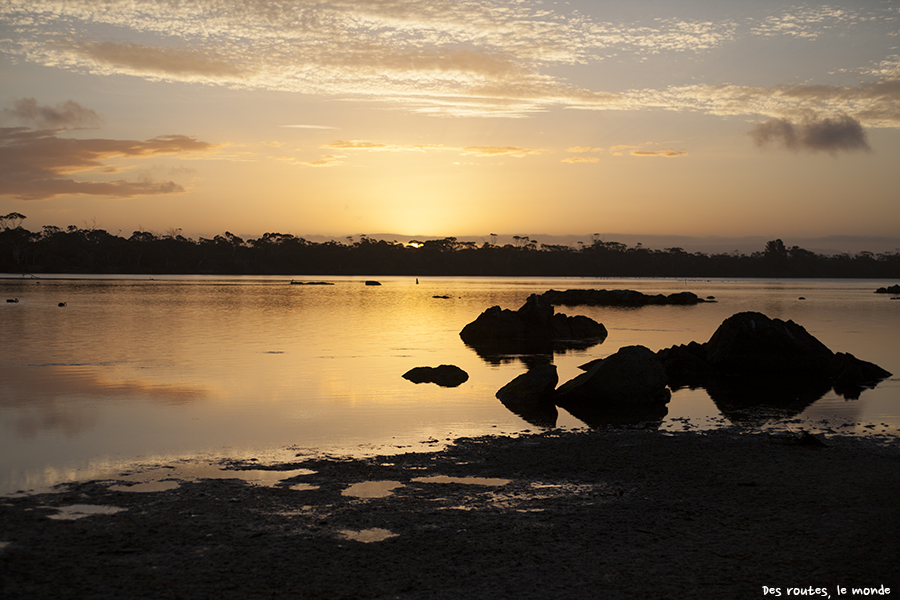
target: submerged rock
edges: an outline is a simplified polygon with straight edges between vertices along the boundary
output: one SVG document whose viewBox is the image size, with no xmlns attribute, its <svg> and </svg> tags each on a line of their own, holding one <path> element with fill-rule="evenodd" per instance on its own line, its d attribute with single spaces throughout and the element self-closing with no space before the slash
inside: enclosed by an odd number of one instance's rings
<svg viewBox="0 0 900 600">
<path fill-rule="evenodd" d="M 894 294 L 900 294 L 900 284 L 891 286 L 883 287 L 876 289 L 875 293 Z"/>
<path fill-rule="evenodd" d="M 434 383 L 443 387 L 456 387 L 468 380 L 469 376 L 465 371 L 454 365 L 441 365 L 437 367 L 430 367 L 426 366 L 414 368 L 406 372 L 402 377 L 414 383 Z"/>
<path fill-rule="evenodd" d="M 550 290 L 542 295 L 550 304 L 573 306 L 581 305 L 596 306 L 613 306 L 636 307 L 651 305 L 690 305 L 707 302 L 714 302 L 714 299 L 704 299 L 691 292 L 682 292 L 665 295 L 648 295 L 632 290 L 605 290 L 572 289 L 563 291 Z"/>
</svg>

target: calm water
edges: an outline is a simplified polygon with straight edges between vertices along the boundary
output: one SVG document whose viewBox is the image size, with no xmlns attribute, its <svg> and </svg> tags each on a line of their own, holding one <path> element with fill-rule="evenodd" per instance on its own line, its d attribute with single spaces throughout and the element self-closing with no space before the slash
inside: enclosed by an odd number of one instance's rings
<svg viewBox="0 0 900 600">
<path fill-rule="evenodd" d="M 634 289 L 652 294 L 687 290 L 719 301 L 690 307 L 646 307 L 638 309 L 559 307 L 558 312 L 587 315 L 605 324 L 610 335 L 602 345 L 553 356 L 563 382 L 579 373 L 578 365 L 637 343 L 654 350 L 694 340 L 705 343 L 725 317 L 751 309 L 801 324 L 834 351 L 849 352 L 898 374 L 852 401 L 830 393 L 805 410 L 791 426 L 817 430 L 830 426 L 845 432 L 900 434 L 900 302 L 872 291 L 895 282 L 864 280 L 752 280 L 428 278 L 381 278 L 382 286 L 365 286 L 362 278 L 331 279 L 333 286 L 290 286 L 287 279 L 183 277 L 179 278 L 0 280 L 0 493 L 45 487 L 62 481 L 101 476 L 134 463 L 205 457 L 278 459 L 309 451 L 352 453 L 428 447 L 455 437 L 537 429 L 506 409 L 493 394 L 526 367 L 515 358 L 491 365 L 462 343 L 458 331 L 490 305 L 517 309 L 531 293 L 570 288 Z M 675 391 L 663 429 L 706 428 L 729 424 L 703 389 Z M 400 376 L 412 367 L 455 363 L 471 377 L 457 389 L 408 382 Z M 557 427 L 578 428 L 585 424 L 560 410 Z M 784 428 L 786 422 L 774 420 L 767 425 Z"/>
</svg>

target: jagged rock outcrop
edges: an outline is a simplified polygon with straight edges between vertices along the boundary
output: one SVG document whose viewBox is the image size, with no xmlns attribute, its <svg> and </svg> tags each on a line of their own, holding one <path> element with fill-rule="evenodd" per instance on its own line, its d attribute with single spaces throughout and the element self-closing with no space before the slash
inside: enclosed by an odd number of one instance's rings
<svg viewBox="0 0 900 600">
<path fill-rule="evenodd" d="M 629 346 L 620 349 L 615 353 L 600 361 L 596 361 L 588 370 L 565 383 L 556 390 L 556 403 L 565 408 L 582 403 L 610 405 L 625 407 L 643 405 L 665 404 L 670 399 L 670 393 L 667 387 L 667 377 L 664 367 L 655 354 L 644 346 Z"/>
<path fill-rule="evenodd" d="M 892 294 L 900 294 L 900 284 L 891 286 L 883 287 L 876 289 L 875 293 Z"/>
<path fill-rule="evenodd" d="M 460 331 L 460 336 L 465 343 L 473 348 L 501 353 L 548 352 L 555 348 L 587 347 L 602 342 L 608 335 L 606 328 L 602 324 L 584 316 L 570 316 L 554 312 L 553 306 L 539 295 L 530 296 L 522 307 L 515 311 L 494 306 L 486 310 Z"/>
<path fill-rule="evenodd" d="M 872 387 L 891 374 L 878 366 L 845 353 L 835 353 L 799 325 L 791 321 L 772 319 L 759 312 L 742 312 L 726 319 L 706 343 L 692 342 L 686 346 L 676 346 L 656 352 L 667 373 L 672 387 L 705 387 L 719 407 L 724 410 L 760 404 L 790 407 L 798 412 L 832 389 L 847 398 L 857 398 L 865 387 Z"/>
<path fill-rule="evenodd" d="M 653 352 L 642 346 L 628 346 L 602 360 L 593 362 L 588 370 L 565 383 L 556 390 L 555 403 L 593 428 L 608 425 L 633 424 L 641 422 L 661 422 L 667 413 L 666 405 L 671 397 L 664 368 Z"/>
</svg>

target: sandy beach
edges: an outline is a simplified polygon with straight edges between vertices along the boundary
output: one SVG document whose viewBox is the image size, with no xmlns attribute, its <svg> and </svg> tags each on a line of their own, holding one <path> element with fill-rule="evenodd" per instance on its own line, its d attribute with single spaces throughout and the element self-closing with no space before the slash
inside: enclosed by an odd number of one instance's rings
<svg viewBox="0 0 900 600">
<path fill-rule="evenodd" d="M 802 445 L 794 434 L 740 433 L 734 430 L 674 433 L 645 430 L 596 430 L 457 440 L 443 451 L 364 458 L 299 457 L 295 463 L 265 466 L 280 471 L 307 469 L 273 486 L 254 485 L 238 479 L 198 479 L 158 493 L 123 491 L 127 479 L 70 484 L 51 493 L 0 498 L 0 598 L 409 598 L 723 598 L 824 597 L 900 595 L 900 445 L 895 441 L 834 435 L 818 437 L 828 446 Z M 61 518 L 60 508 L 85 505 L 121 508 L 79 519 Z M 229 464 L 230 469 L 261 469 L 259 463 Z M 371 489 L 349 496 L 364 481 Z"/>
</svg>

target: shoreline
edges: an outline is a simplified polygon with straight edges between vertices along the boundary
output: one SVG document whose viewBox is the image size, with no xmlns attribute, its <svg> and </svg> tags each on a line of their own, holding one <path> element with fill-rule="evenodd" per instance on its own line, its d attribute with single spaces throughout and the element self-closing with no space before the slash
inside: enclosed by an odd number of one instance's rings
<svg viewBox="0 0 900 600">
<path fill-rule="evenodd" d="M 712 430 L 699 433 L 617 429 L 458 439 L 444 450 L 356 458 L 325 456 L 265 467 L 251 461 L 228 464 L 229 469 L 284 472 L 288 480 L 264 487 L 236 479 L 193 479 L 167 491 L 122 492 L 126 479 L 68 484 L 51 493 L 0 498 L 0 593 L 4 598 L 65 597 L 118 598 L 249 598 L 277 596 L 311 598 L 759 598 L 764 588 L 820 588 L 836 597 L 836 586 L 885 587 L 898 594 L 896 560 L 900 553 L 900 441 L 836 435 L 823 436 L 827 447 L 802 446 L 793 435 Z M 117 506 L 119 512 L 59 520 L 60 506 Z M 389 481 L 387 495 L 370 497 L 346 495 L 352 485 Z"/>
</svg>

